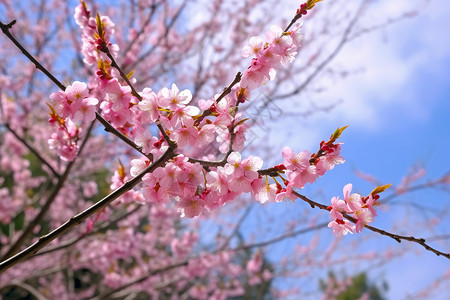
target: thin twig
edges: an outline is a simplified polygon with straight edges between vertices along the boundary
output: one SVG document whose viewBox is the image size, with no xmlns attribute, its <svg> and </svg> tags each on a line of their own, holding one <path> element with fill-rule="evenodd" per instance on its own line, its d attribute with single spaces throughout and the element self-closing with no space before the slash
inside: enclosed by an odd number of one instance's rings
<svg viewBox="0 0 450 300">
<path fill-rule="evenodd" d="M 252 205 L 249 205 L 245 210 L 244 212 L 238 221 L 230 235 L 227 237 L 223 244 L 219 249 L 218 247 L 218 251 L 221 251 L 225 249 L 225 247 L 227 247 L 232 238 L 238 233 L 240 228 L 242 224 L 248 216 L 250 212 L 253 207 Z"/>
<path fill-rule="evenodd" d="M 143 206 L 140 205 L 138 206 L 132 210 L 120 216 L 113 220 L 109 221 L 104 224 L 103 224 L 94 230 L 90 231 L 89 233 L 83 234 L 79 236 L 69 240 L 50 248 L 46 248 L 42 251 L 37 253 L 35 256 L 38 256 L 47 254 L 56 251 L 64 249 L 71 246 L 88 237 L 98 233 L 106 230 L 113 225 L 133 214 L 137 211 Z"/>
<path fill-rule="evenodd" d="M 104 127 L 106 132 L 108 132 L 114 135 L 124 142 L 132 148 L 139 152 L 141 154 L 151 159 L 152 161 L 152 154 L 146 154 L 142 151 L 142 147 L 137 146 L 134 142 L 118 130 L 113 126 L 97 112 L 96 113 L 96 118 Z"/>
<path fill-rule="evenodd" d="M 322 223 L 314 226 L 305 228 L 290 232 L 287 233 L 266 241 L 251 244 L 240 246 L 236 248 L 233 248 L 232 251 L 238 251 L 245 250 L 258 247 L 258 248 L 267 246 L 273 244 L 277 243 L 285 239 L 290 238 L 306 233 L 324 228 L 326 228 L 328 224 L 328 222 L 324 223 Z"/>
<path fill-rule="evenodd" d="M 416 238 L 412 236 L 404 236 L 387 232 L 385 231 L 369 225 L 365 225 L 364 227 L 372 231 L 391 238 L 400 243 L 403 239 L 404 240 L 412 242 L 419 244 L 427 250 L 432 252 L 439 256 L 443 256 L 450 260 L 450 253 L 446 253 L 438 250 L 430 246 L 426 243 L 425 239 L 421 238 Z M 317 207 L 323 210 L 328 210 L 326 205 L 321 204 L 309 199 L 309 198 L 294 191 L 291 192 L 296 196 L 309 204 L 312 208 Z M 342 214 L 345 218 L 354 223 L 358 221 L 349 215 L 342 212 Z"/>
<path fill-rule="evenodd" d="M 187 265 L 189 261 L 189 259 L 185 259 L 185 260 L 170 265 L 165 267 L 160 268 L 153 270 L 148 273 L 117 288 L 106 293 L 100 295 L 91 299 L 92 300 L 99 300 L 110 299 L 110 296 L 120 291 L 138 283 L 140 283 L 148 279 L 148 277 L 152 276 L 183 266 Z"/>
<path fill-rule="evenodd" d="M 32 286 L 24 282 L 22 282 L 18 280 L 13 279 L 7 286 L 2 287 L 2 289 L 6 289 L 8 287 L 12 287 L 16 286 L 25 290 L 30 293 L 33 297 L 34 298 L 38 300 L 47 300 L 49 299 L 44 296 L 37 290 Z"/>
<path fill-rule="evenodd" d="M 22 46 L 20 42 L 18 42 L 16 38 L 11 34 L 10 29 L 16 22 L 16 20 L 14 20 L 7 24 L 2 23 L 4 22 L 0 22 L 0 26 L 2 31 L 16 46 L 30 61 L 32 61 L 35 66 L 40 70 L 62 90 L 65 90 L 66 87 L 57 79 L 44 67 Z"/>
<path fill-rule="evenodd" d="M 40 162 L 49 168 L 49 169 L 53 175 L 54 176 L 59 179 L 61 176 L 41 154 L 31 145 L 23 138 L 13 129 L 12 129 L 8 123 L 3 124 L 9 132 L 10 131 L 23 145 L 27 147 L 29 151 L 33 153 Z"/>
<path fill-rule="evenodd" d="M 122 77 L 131 89 L 132 90 L 131 94 L 137 98 L 139 102 L 142 101 L 142 97 L 136 90 L 133 85 L 130 81 L 127 75 L 123 70 L 117 63 L 114 58 L 111 54 L 107 46 L 105 45 L 102 49 L 101 51 L 103 51 L 111 61 L 111 66 L 117 69 Z"/>
</svg>

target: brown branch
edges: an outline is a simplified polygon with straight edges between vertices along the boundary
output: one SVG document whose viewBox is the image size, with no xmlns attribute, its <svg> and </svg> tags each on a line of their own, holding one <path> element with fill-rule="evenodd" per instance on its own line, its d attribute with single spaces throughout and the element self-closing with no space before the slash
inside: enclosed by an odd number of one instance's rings
<svg viewBox="0 0 450 300">
<path fill-rule="evenodd" d="M 49 168 L 51 172 L 55 177 L 59 179 L 61 176 L 51 165 L 46 159 L 42 157 L 36 149 L 32 146 L 13 129 L 12 129 L 8 123 L 5 123 L 4 125 L 8 131 L 9 131 L 31 152 L 36 156 L 40 162 Z"/>
<path fill-rule="evenodd" d="M 20 248 L 25 242 L 27 238 L 31 235 L 34 229 L 42 220 L 47 213 L 50 208 L 51 204 L 53 203 L 66 181 L 76 160 L 73 160 L 67 164 L 66 168 L 62 176 L 60 176 L 57 183 L 48 197 L 44 204 L 40 209 L 39 213 L 35 217 L 27 226 L 22 232 L 18 239 L 15 242 L 2 257 L 1 260 L 4 260 L 8 258 L 17 253 Z M 94 122 L 92 122 L 83 141 L 81 147 L 80 145 L 79 153 L 81 153 L 85 146 L 90 136 L 90 133 L 93 127 Z"/>
<path fill-rule="evenodd" d="M 365 225 L 364 227 L 372 231 L 391 238 L 400 243 L 403 239 L 404 240 L 412 242 L 419 244 L 427 250 L 432 252 L 439 256 L 443 256 L 450 260 L 450 253 L 445 253 L 434 248 L 426 244 L 426 240 L 422 238 L 416 238 L 412 236 L 405 236 L 391 233 L 377 228 L 369 225 Z M 291 192 L 296 196 L 309 204 L 312 208 L 317 207 L 324 210 L 328 210 L 326 205 L 321 204 L 309 199 L 309 198 L 294 191 Z M 356 223 L 356 219 L 348 215 L 349 214 L 341 213 L 345 218 L 354 223 Z"/>
<path fill-rule="evenodd" d="M 111 61 L 111 66 L 117 69 L 122 77 L 131 89 L 132 90 L 131 94 L 137 98 L 140 103 L 142 100 L 142 96 L 137 92 L 127 76 L 123 70 L 117 63 L 114 58 L 111 54 L 105 42 L 102 43 L 105 43 L 102 48 L 101 51 L 104 52 Z"/>
<path fill-rule="evenodd" d="M 299 14 L 298 12 L 290 22 L 286 28 L 285 28 L 284 32 L 287 32 L 290 28 L 291 26 L 295 24 L 295 22 L 301 18 L 302 17 L 302 13 L 300 11 Z"/>
<path fill-rule="evenodd" d="M 96 119 L 104 126 L 104 130 L 114 135 L 124 142 L 129 146 L 137 151 L 141 154 L 147 157 L 151 160 L 153 160 L 153 155 L 151 154 L 146 154 L 142 151 L 142 147 L 137 146 L 134 142 L 118 130 L 113 126 L 97 112 L 96 113 Z"/>
<path fill-rule="evenodd" d="M 249 205 L 245 210 L 244 212 L 238 221 L 230 235 L 228 236 L 222 246 L 218 248 L 218 250 L 219 252 L 225 249 L 225 247 L 227 247 L 232 238 L 238 233 L 240 228 L 242 224 L 248 216 L 253 206 L 251 205 Z"/>
<path fill-rule="evenodd" d="M 349 40 L 349 35 L 350 37 L 351 32 L 359 18 L 359 16 L 366 6 L 368 1 L 366 0 L 360 6 L 358 10 L 355 15 L 346 28 L 338 44 L 335 48 L 316 68 L 307 78 L 303 83 L 291 92 L 279 95 L 276 97 L 279 99 L 290 97 L 299 93 L 306 88 L 319 73 L 334 59 L 344 46 Z M 264 103 L 262 110 L 273 100 L 268 98 Z"/>
<path fill-rule="evenodd" d="M 88 237 L 106 230 L 112 226 L 113 225 L 133 214 L 143 206 L 140 206 L 140 205 L 135 208 L 129 212 L 126 213 L 120 216 L 113 220 L 106 222 L 94 230 L 90 231 L 89 233 L 83 234 L 79 236 L 64 242 L 53 247 L 46 248 L 42 251 L 34 255 L 34 256 L 38 256 L 50 253 L 56 251 L 64 249 L 71 246 Z"/>
<path fill-rule="evenodd" d="M 258 170 L 258 174 L 262 176 L 266 176 L 265 175 L 273 177 L 277 177 L 279 174 L 279 170 L 273 167 L 271 168 Z"/>
<path fill-rule="evenodd" d="M 239 83 L 242 77 L 242 73 L 240 72 L 238 72 L 235 77 L 233 81 L 227 86 L 215 101 L 217 102 L 215 103 L 219 103 L 224 97 L 230 93 L 231 93 L 233 87 L 238 83 Z"/>
<path fill-rule="evenodd" d="M 0 274 L 16 264 L 23 261 L 37 253 L 41 249 L 55 239 L 61 236 L 83 222 L 89 217 L 98 212 L 140 183 L 144 175 L 153 171 L 158 167 L 162 166 L 169 160 L 175 156 L 174 149 L 170 148 L 157 160 L 142 171 L 135 177 L 127 181 L 119 188 L 84 211 L 72 217 L 62 225 L 51 232 L 39 238 L 35 243 L 8 259 L 0 263 Z"/>
<path fill-rule="evenodd" d="M 62 90 L 65 90 L 66 87 L 57 79 L 44 67 L 24 48 L 10 32 L 11 27 L 16 23 L 16 20 L 13 20 L 13 21 L 7 24 L 0 22 L 0 26 L 2 31 L 15 45 L 31 62 L 51 80 Z"/>
<path fill-rule="evenodd" d="M 110 296 L 114 294 L 135 284 L 140 283 L 148 279 L 148 277 L 168 271 L 179 267 L 187 265 L 189 261 L 189 259 L 185 259 L 185 260 L 170 265 L 165 267 L 160 268 L 153 270 L 148 273 L 117 288 L 113 290 L 100 295 L 91 299 L 92 300 L 99 300 L 110 299 Z"/>
<path fill-rule="evenodd" d="M 245 250 L 258 247 L 264 247 L 272 244 L 277 243 L 285 239 L 290 238 L 297 236 L 301 234 L 307 233 L 311 231 L 318 230 L 323 228 L 327 228 L 328 222 L 324 223 L 322 223 L 314 226 L 305 228 L 290 232 L 287 233 L 266 241 L 251 244 L 245 245 L 232 249 L 232 251 L 238 251 Z"/>
<path fill-rule="evenodd" d="M 177 143 L 175 141 L 171 140 L 167 133 L 159 121 L 156 122 L 158 128 L 161 133 L 163 137 L 166 141 L 168 143 L 169 147 L 173 147 L 175 149 L 177 147 Z"/>
</svg>

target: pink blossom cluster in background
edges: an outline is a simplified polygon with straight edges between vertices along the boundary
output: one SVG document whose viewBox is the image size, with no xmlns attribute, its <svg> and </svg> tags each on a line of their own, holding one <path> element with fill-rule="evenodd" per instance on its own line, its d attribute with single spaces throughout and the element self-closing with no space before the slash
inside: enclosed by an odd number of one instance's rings
<svg viewBox="0 0 450 300">
<path fill-rule="evenodd" d="M 250 39 L 249 46 L 245 46 L 242 50 L 242 55 L 245 57 L 254 56 L 251 63 L 250 67 L 244 71 L 240 85 L 243 88 L 249 90 L 253 90 L 257 88 L 268 80 L 274 80 L 276 73 L 276 69 L 285 64 L 294 60 L 298 50 L 301 46 L 303 35 L 300 31 L 302 27 L 302 23 L 300 22 L 295 25 L 292 30 L 288 32 L 284 32 L 280 27 L 273 25 L 270 30 L 266 34 L 266 43 L 259 36 L 255 36 Z"/>
</svg>

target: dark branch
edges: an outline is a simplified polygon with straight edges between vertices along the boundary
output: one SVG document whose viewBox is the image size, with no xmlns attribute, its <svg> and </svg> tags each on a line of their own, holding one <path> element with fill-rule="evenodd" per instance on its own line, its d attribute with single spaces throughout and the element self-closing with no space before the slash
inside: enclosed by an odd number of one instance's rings
<svg viewBox="0 0 450 300">
<path fill-rule="evenodd" d="M 427 244 L 426 243 L 425 239 L 421 238 L 416 238 L 412 236 L 404 236 L 391 233 L 388 232 L 369 225 L 365 225 L 364 227 L 372 231 L 391 238 L 400 243 L 403 239 L 404 240 L 412 242 L 419 244 L 427 250 L 432 252 L 439 256 L 443 256 L 450 260 L 450 253 L 445 253 L 441 251 L 435 249 Z M 296 196 L 309 204 L 312 208 L 317 207 L 324 210 L 328 210 L 326 205 L 321 204 L 309 199 L 305 196 L 304 196 L 294 191 L 292 193 Z M 356 219 L 344 213 L 343 212 L 343 216 L 350 221 L 356 223 Z"/>
</svg>

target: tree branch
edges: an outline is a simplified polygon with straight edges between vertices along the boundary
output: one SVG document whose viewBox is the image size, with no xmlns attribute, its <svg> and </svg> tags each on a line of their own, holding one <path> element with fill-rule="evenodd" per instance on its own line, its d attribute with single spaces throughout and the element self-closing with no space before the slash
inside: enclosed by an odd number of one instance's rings
<svg viewBox="0 0 450 300">
<path fill-rule="evenodd" d="M 59 179 L 61 176 L 50 164 L 46 159 L 42 157 L 36 149 L 28 143 L 25 139 L 18 135 L 18 133 L 13 129 L 12 129 L 8 123 L 4 123 L 4 125 L 8 131 L 10 131 L 23 145 L 27 147 L 29 151 L 33 153 L 38 159 L 41 163 L 48 167 L 54 177 L 55 177 Z"/>
<path fill-rule="evenodd" d="M 422 238 L 416 238 L 412 236 L 404 236 L 387 232 L 385 231 L 369 225 L 365 225 L 364 227 L 372 231 L 391 238 L 400 243 L 403 239 L 404 240 L 412 242 L 419 244 L 427 250 L 432 252 L 439 256 L 443 256 L 450 260 L 450 253 L 445 253 L 434 248 L 425 243 L 427 242 Z M 328 210 L 326 205 L 321 204 L 309 199 L 309 198 L 294 191 L 291 191 L 294 195 L 306 202 L 313 208 L 317 207 L 323 210 Z M 354 223 L 356 223 L 356 219 L 348 215 L 349 214 L 341 213 L 345 218 Z"/>
<path fill-rule="evenodd" d="M 20 248 L 33 231 L 33 230 L 41 221 L 47 213 L 51 205 L 54 201 L 62 188 L 68 177 L 73 166 L 74 166 L 76 159 L 67 164 L 66 168 L 62 176 L 60 176 L 56 185 L 42 207 L 39 212 L 31 222 L 27 226 L 19 237 L 15 242 L 2 257 L 1 260 L 5 260 L 15 254 Z M 80 145 L 79 153 L 81 153 L 85 146 L 89 137 L 94 124 L 94 122 L 92 122 L 83 141 L 81 147 Z"/>
<path fill-rule="evenodd" d="M 90 236 L 108 229 L 108 228 L 138 211 L 142 206 L 140 205 L 135 208 L 129 212 L 126 213 L 120 216 L 113 220 L 109 221 L 88 233 L 84 234 L 69 240 L 50 248 L 44 248 L 44 250 L 34 255 L 38 256 L 50 253 L 56 251 L 64 249 L 73 245 L 86 238 Z"/>
<path fill-rule="evenodd" d="M 10 28 L 16 23 L 16 20 L 13 20 L 13 21 L 7 24 L 0 22 L 0 26 L 2 31 L 28 59 L 41 71 L 56 85 L 62 90 L 65 90 L 66 87 L 57 79 L 44 67 L 24 48 L 10 32 Z"/>
<path fill-rule="evenodd" d="M 61 236 L 75 227 L 91 216 L 107 206 L 141 182 L 143 176 L 149 172 L 153 172 L 156 168 L 165 164 L 169 160 L 175 156 L 174 149 L 170 148 L 156 161 L 145 169 L 135 177 L 127 181 L 119 188 L 84 211 L 72 217 L 62 225 L 51 232 L 41 237 L 33 244 L 19 253 L 0 263 L 0 274 L 16 264 L 32 256 L 45 246 L 55 239 Z"/>
</svg>

